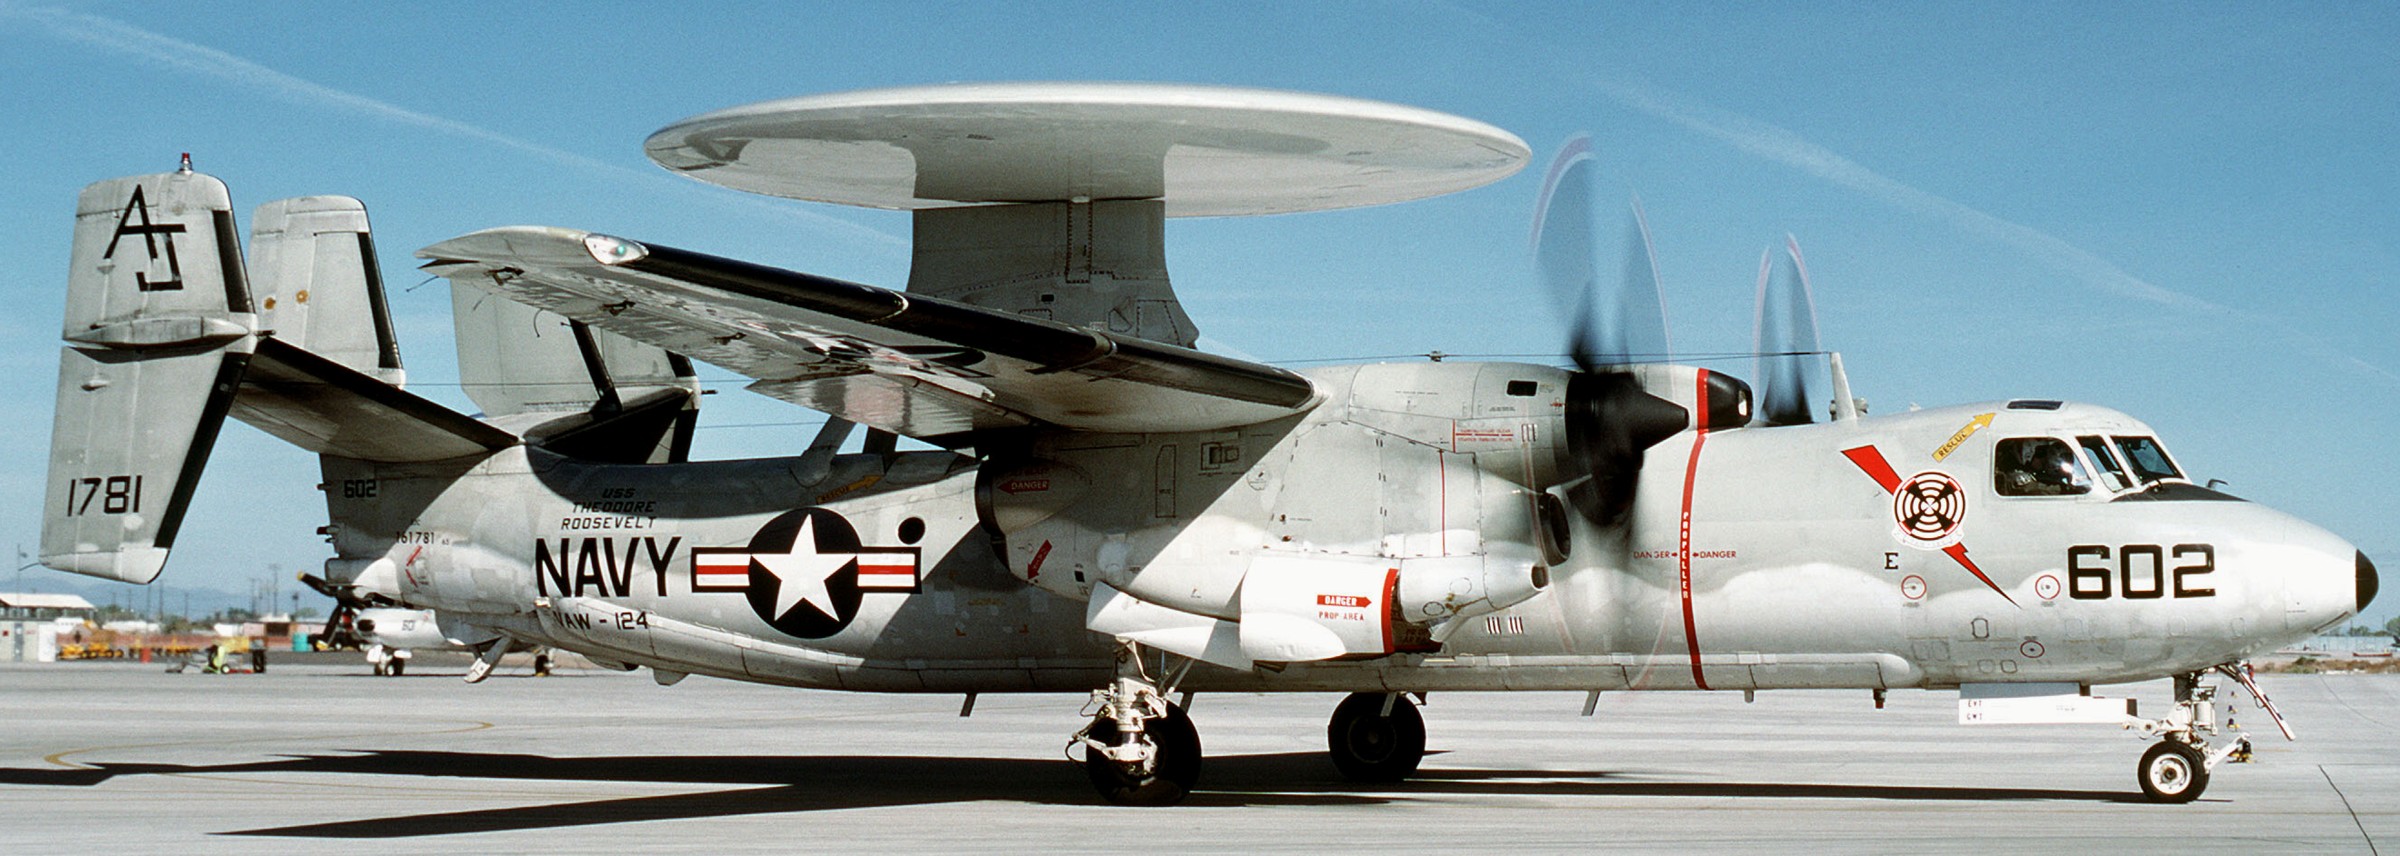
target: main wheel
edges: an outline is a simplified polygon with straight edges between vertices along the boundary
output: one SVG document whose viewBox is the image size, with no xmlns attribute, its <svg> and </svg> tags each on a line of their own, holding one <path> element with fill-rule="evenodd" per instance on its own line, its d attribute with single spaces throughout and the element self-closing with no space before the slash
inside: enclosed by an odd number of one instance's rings
<svg viewBox="0 0 2400 856">
<path fill-rule="evenodd" d="M 404 658 L 399 658 L 395 657 L 387 662 L 385 675 L 393 677 L 398 677 L 403 675 L 407 660 Z"/>
<path fill-rule="evenodd" d="M 2163 803 L 2188 803 L 2202 794 L 2210 779 L 2201 751 L 2181 741 L 2166 740 L 2152 746 L 2143 756 L 2137 768 L 2137 777 L 2144 793 L 2151 801 Z"/>
<path fill-rule="evenodd" d="M 1358 693 L 1350 695 L 1334 711 L 1328 729 L 1329 749 L 1334 764 L 1345 777 L 1357 782 L 1380 783 L 1400 781 L 1414 774 L 1423 758 L 1426 732 L 1423 721 L 1415 703 L 1404 696 L 1394 699 L 1389 716 L 1382 715 L 1386 695 L 1378 693 Z"/>
<path fill-rule="evenodd" d="M 1112 804 L 1134 806 L 1164 806 L 1181 802 L 1198 780 L 1203 755 L 1196 728 L 1181 708 L 1169 702 L 1166 716 L 1152 718 L 1144 724 L 1143 738 L 1155 748 L 1154 760 L 1147 775 L 1140 774 L 1087 746 L 1084 761 L 1087 773 L 1099 793 Z M 1107 716 L 1097 717 L 1088 735 L 1092 739 L 1112 746 L 1119 734 L 1116 722 Z"/>
</svg>

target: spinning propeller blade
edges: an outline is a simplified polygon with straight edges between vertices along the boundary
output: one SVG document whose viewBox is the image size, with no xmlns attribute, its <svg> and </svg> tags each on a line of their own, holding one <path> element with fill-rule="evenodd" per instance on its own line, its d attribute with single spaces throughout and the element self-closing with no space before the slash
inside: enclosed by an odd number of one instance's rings
<svg viewBox="0 0 2400 856">
<path fill-rule="evenodd" d="M 1630 510 L 1645 450 L 1683 428 L 1690 416 L 1683 408 L 1647 393 L 1627 368 L 1631 363 L 1666 360 L 1668 348 L 1663 302 L 1647 224 L 1637 199 L 1628 229 L 1622 279 L 1605 301 L 1612 309 L 1606 320 L 1599 317 L 1604 287 L 1598 274 L 1589 138 L 1579 135 L 1569 140 L 1554 160 L 1537 204 L 1532 241 L 1537 270 L 1552 298 L 1571 308 L 1570 352 L 1577 369 L 1567 389 L 1568 473 L 1566 497 L 1584 516 L 1603 527 L 1621 524 Z"/>
<path fill-rule="evenodd" d="M 1761 254 L 1754 321 L 1754 345 L 1757 362 L 1754 374 L 1761 386 L 1758 414 L 1764 426 L 1806 424 L 1814 421 L 1812 398 L 1807 388 L 1808 371 L 1820 354 L 1815 308 L 1803 256 L 1795 238 L 1787 235 L 1784 258 L 1779 260 L 1771 249 Z"/>
</svg>

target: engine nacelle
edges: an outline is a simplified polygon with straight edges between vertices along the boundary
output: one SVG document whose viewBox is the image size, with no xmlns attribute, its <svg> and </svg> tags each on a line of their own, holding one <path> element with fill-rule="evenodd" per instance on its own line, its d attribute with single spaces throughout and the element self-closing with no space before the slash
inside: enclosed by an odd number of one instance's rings
<svg viewBox="0 0 2400 856">
<path fill-rule="evenodd" d="M 1493 554 L 1474 556 L 1431 557 L 1402 560 L 1397 577 L 1395 604 L 1410 623 L 1432 626 L 1460 618 L 1476 617 L 1493 613 L 1529 600 L 1548 586 L 1550 569 L 1534 560 Z"/>
</svg>

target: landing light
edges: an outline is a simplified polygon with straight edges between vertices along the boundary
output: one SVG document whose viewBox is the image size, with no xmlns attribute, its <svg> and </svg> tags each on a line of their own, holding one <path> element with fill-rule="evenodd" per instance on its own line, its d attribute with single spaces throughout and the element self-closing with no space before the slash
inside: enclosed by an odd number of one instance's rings
<svg viewBox="0 0 2400 856">
<path fill-rule="evenodd" d="M 588 252 L 600 263 L 606 265 L 616 265 L 639 261 L 648 255 L 648 250 L 636 242 L 597 233 L 587 235 L 583 242 Z"/>
</svg>

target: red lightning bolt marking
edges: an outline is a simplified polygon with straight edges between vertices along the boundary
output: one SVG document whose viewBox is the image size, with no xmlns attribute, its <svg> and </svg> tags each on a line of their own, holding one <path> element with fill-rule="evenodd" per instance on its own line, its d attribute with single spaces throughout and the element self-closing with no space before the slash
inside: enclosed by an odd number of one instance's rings
<svg viewBox="0 0 2400 856">
<path fill-rule="evenodd" d="M 1896 492 L 1900 484 L 1900 478 L 1879 451 L 1872 445 L 1843 450 L 1843 454 L 1883 488 L 1888 493 Z M 1979 568 L 1967 555 L 1967 548 L 1961 543 L 1954 543 L 1946 547 L 1942 551 L 1989 588 L 2015 606 L 2022 607 Z"/>
</svg>

